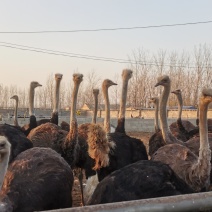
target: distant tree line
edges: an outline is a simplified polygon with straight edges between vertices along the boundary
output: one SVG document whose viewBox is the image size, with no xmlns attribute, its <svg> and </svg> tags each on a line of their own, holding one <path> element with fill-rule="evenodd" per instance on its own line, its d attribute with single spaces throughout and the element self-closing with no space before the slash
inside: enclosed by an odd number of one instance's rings
<svg viewBox="0 0 212 212">
<path fill-rule="evenodd" d="M 198 103 L 198 98 L 203 87 L 212 87 L 212 51 L 211 46 L 205 45 L 194 47 L 193 53 L 188 53 L 184 51 L 180 53 L 174 52 L 169 53 L 164 50 L 160 50 L 155 54 L 151 54 L 147 51 L 143 49 L 139 49 L 133 52 L 129 57 L 129 64 L 126 64 L 126 68 L 129 68 L 133 70 L 133 77 L 129 82 L 129 86 L 127 104 L 133 107 L 140 108 L 149 107 L 148 103 L 148 99 L 153 96 L 158 96 L 161 94 L 162 88 L 155 88 L 157 77 L 163 74 L 169 75 L 172 81 L 172 90 L 181 89 L 183 94 L 184 105 L 189 105 L 196 106 Z M 93 99 L 92 88 L 100 88 L 99 103 L 104 103 L 101 91 L 101 84 L 103 80 L 95 71 L 90 71 L 85 77 L 79 91 L 78 102 L 78 108 L 80 108 L 84 103 L 93 104 Z M 16 94 L 19 96 L 19 107 L 28 108 L 28 94 L 29 88 L 20 89 L 15 85 L 6 85 L 0 84 L 0 107 L 6 108 L 14 106 L 14 100 L 10 100 L 10 97 Z M 54 76 L 52 72 L 46 80 L 46 84 L 41 87 L 36 89 L 35 96 L 35 107 L 40 108 L 53 108 Z M 73 85 L 71 78 L 70 83 L 66 84 L 61 81 L 60 96 L 60 108 L 65 108 L 70 106 L 71 96 Z M 117 74 L 115 74 L 112 80 L 119 85 L 109 88 L 110 102 L 118 107 L 122 81 L 121 76 Z M 170 95 L 169 102 L 170 106 L 177 105 L 175 95 Z"/>
</svg>

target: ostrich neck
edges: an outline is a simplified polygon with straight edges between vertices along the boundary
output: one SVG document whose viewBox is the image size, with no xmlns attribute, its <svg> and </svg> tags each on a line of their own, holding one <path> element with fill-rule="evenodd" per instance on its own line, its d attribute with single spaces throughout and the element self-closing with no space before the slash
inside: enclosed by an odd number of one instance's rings
<svg viewBox="0 0 212 212">
<path fill-rule="evenodd" d="M 167 114 L 167 110 L 166 106 L 167 106 L 168 99 L 170 92 L 171 85 L 170 84 L 165 86 L 164 85 L 164 89 L 160 100 L 160 107 L 159 111 L 160 117 L 161 128 L 164 141 L 168 144 L 177 143 L 182 144 L 184 143 L 178 140 L 178 139 L 173 136 L 170 130 L 168 125 Z"/>
<path fill-rule="evenodd" d="M 155 132 L 158 132 L 160 128 L 159 127 L 159 120 L 158 116 L 159 108 L 158 103 L 155 103 L 155 121 L 154 119 Z"/>
<path fill-rule="evenodd" d="M 178 119 L 181 120 L 182 112 L 183 103 L 182 96 L 180 93 L 178 96 L 177 94 L 178 106 Z"/>
<path fill-rule="evenodd" d="M 60 84 L 60 80 L 56 80 L 56 83 L 54 97 L 54 105 L 53 112 L 58 112 L 59 110 L 59 96 Z"/>
<path fill-rule="evenodd" d="M 208 104 L 206 104 L 200 103 L 200 110 L 199 114 L 200 124 L 199 128 L 200 138 L 200 152 L 203 149 L 209 149 L 208 132 L 207 116 Z"/>
<path fill-rule="evenodd" d="M 128 84 L 128 80 L 130 79 L 123 79 L 122 91 L 121 96 L 120 107 L 120 111 L 118 121 L 117 128 L 116 126 L 115 132 L 118 132 L 125 133 L 125 120 L 126 104 L 127 94 Z"/>
<path fill-rule="evenodd" d="M 34 115 L 34 88 L 30 87 L 29 98 L 29 113 L 30 117 L 32 115 Z"/>
<path fill-rule="evenodd" d="M 208 107 L 208 103 L 201 102 L 201 100 L 200 99 L 199 108 L 199 126 L 200 142 L 200 146 L 199 153 L 198 162 L 194 164 L 192 168 L 194 173 L 198 173 L 199 182 L 199 190 L 204 187 L 207 189 L 210 183 L 211 160 L 211 152 L 208 139 L 207 113 Z"/>
<path fill-rule="evenodd" d="M 19 100 L 15 99 L 15 104 L 14 117 L 14 125 L 17 126 L 18 126 L 17 112 L 18 108 L 18 101 Z"/>
<path fill-rule="evenodd" d="M 74 87 L 72 95 L 72 99 L 70 117 L 70 127 L 69 132 L 66 137 L 63 144 L 64 153 L 64 157 L 71 166 L 72 168 L 75 166 L 76 162 L 78 159 L 78 155 L 77 153 L 79 149 L 78 138 L 78 125 L 76 115 L 77 96 L 79 88 L 79 84 L 81 83 L 74 82 Z"/>
<path fill-rule="evenodd" d="M 104 126 L 106 133 L 110 133 L 110 104 L 108 92 L 108 88 L 104 88 L 103 91 L 103 93 L 105 101 L 105 113 Z"/>
<path fill-rule="evenodd" d="M 93 116 L 92 123 L 96 123 L 97 116 L 98 102 L 98 94 L 94 94 L 94 104 L 95 102 Z"/>
<path fill-rule="evenodd" d="M 128 80 L 123 80 L 122 92 L 121 97 L 120 108 L 119 119 L 124 118 L 125 118 L 126 106 L 127 93 L 128 85 Z"/>
<path fill-rule="evenodd" d="M 1 189 L 4 179 L 4 177 L 7 171 L 9 161 L 10 151 L 10 150 L 2 156 L 1 154 L 2 160 L 1 162 L 0 160 L 0 168 L 1 172 L 0 177 L 0 187 Z"/>
<path fill-rule="evenodd" d="M 76 83 L 75 81 L 74 86 L 72 97 L 71 111 L 70 116 L 70 123 L 74 122 L 73 121 L 75 122 L 77 120 L 76 115 L 77 97 L 77 96 L 79 88 L 79 83 Z M 71 128 L 71 125 L 70 126 Z"/>
</svg>

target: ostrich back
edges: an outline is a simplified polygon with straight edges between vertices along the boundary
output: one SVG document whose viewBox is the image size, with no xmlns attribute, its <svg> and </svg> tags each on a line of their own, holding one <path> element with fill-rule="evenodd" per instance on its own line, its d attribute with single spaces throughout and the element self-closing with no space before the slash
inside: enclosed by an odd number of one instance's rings
<svg viewBox="0 0 212 212">
<path fill-rule="evenodd" d="M 31 115 L 29 119 L 29 124 L 25 124 L 21 129 L 27 137 L 28 135 L 32 129 L 35 129 L 33 128 L 37 127 L 37 123 L 36 118 L 34 115 Z"/>
<path fill-rule="evenodd" d="M 161 147 L 165 145 L 166 145 L 166 144 L 164 140 L 162 135 L 162 131 L 161 130 L 157 132 L 156 132 L 150 137 L 149 142 L 149 155 L 150 157 Z"/>
<path fill-rule="evenodd" d="M 115 143 L 115 148 L 110 151 L 109 156 L 109 162 L 110 160 L 109 166 L 101 168 L 102 169 L 98 170 L 98 176 L 100 182 L 101 180 L 112 172 L 125 166 L 138 161 L 141 160 L 148 160 L 148 157 L 145 145 L 143 143 L 140 139 L 134 138 L 129 136 L 124 133 L 118 133 L 114 132 L 116 133 L 111 133 L 108 135 L 109 139 Z"/>
<path fill-rule="evenodd" d="M 20 131 L 20 130 L 13 126 L 6 124 L 1 124 L 0 127 L 0 135 L 5 136 L 6 136 L 8 140 L 11 144 L 11 149 L 10 158 L 9 162 L 12 162 L 17 155 L 22 152 L 28 149 L 33 147 L 33 145 L 31 141 L 27 138 L 26 137 L 23 132 Z"/>
<path fill-rule="evenodd" d="M 182 194 L 193 193 L 193 190 L 183 181 L 177 176 L 169 166 L 158 161 L 147 161 L 143 160 L 129 165 L 122 168 L 112 173 L 103 179 L 97 186 L 88 204 L 90 205 L 126 201 L 142 199 L 159 197 L 166 196 L 178 195 Z"/>
<path fill-rule="evenodd" d="M 31 130 L 31 131 L 27 137 L 32 142 L 34 147 L 48 147 L 55 150 L 57 152 L 61 154 L 62 152 L 61 146 L 63 141 L 68 133 L 68 132 L 61 130 L 62 129 L 58 126 L 52 123 L 48 122 L 48 123 L 43 124 Z"/>
<path fill-rule="evenodd" d="M 35 211 L 56 209 L 70 207 L 72 206 L 72 198 L 73 174 L 71 168 L 61 156 L 53 150 L 49 148 L 42 148 L 34 147 L 19 154 L 17 158 L 11 163 L 6 174 L 3 186 L 0 194 L 3 201 L 8 198 L 12 204 L 14 212 L 28 212 Z"/>
<path fill-rule="evenodd" d="M 193 125 L 190 121 L 186 120 L 181 120 L 183 126 L 187 132 L 191 132 L 190 131 L 195 129 L 197 127 Z M 170 126 L 170 130 L 172 128 L 178 128 L 178 123 L 177 122 L 173 122 Z"/>
</svg>

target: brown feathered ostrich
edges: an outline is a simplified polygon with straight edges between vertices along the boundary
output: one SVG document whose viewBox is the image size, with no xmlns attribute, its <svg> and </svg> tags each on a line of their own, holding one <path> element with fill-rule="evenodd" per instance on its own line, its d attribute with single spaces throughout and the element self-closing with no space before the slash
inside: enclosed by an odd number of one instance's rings
<svg viewBox="0 0 212 212">
<path fill-rule="evenodd" d="M 177 98 L 178 106 L 178 117 L 176 122 L 174 122 L 169 126 L 172 133 L 173 134 L 179 139 L 185 142 L 185 141 L 189 140 L 191 136 L 190 136 L 189 132 L 192 130 L 196 129 L 196 128 L 190 121 L 186 120 L 182 120 L 181 116 L 182 116 L 183 101 L 182 97 L 182 93 L 180 89 L 178 89 L 171 92 L 171 93 L 175 94 Z"/>
<path fill-rule="evenodd" d="M 34 102 L 35 88 L 43 85 L 39 84 L 37 81 L 33 81 L 30 83 L 29 98 L 29 113 L 30 117 L 29 120 L 29 124 L 25 124 L 22 128 L 22 130 L 26 136 L 27 136 L 32 129 L 36 127 L 37 127 L 36 116 L 35 118 L 34 109 Z"/>
<path fill-rule="evenodd" d="M 185 146 L 178 143 L 168 144 L 164 146 L 157 150 L 152 157 L 152 160 L 156 161 L 160 161 L 169 165 L 180 178 L 182 179 L 196 191 L 200 191 L 204 188 L 208 189 L 210 174 L 211 166 L 210 162 L 211 158 L 211 151 L 209 147 L 207 125 L 207 111 L 208 105 L 212 100 L 212 89 L 204 89 L 201 96 L 199 101 L 200 113 L 200 143 L 199 158 Z M 166 76 L 159 77 L 156 86 L 164 86 L 163 94 L 161 99 L 160 106 L 160 115 L 161 125 L 163 137 L 166 142 L 172 140 L 171 132 L 170 134 L 168 130 L 167 123 L 163 123 L 166 118 L 166 107 L 167 101 L 169 94 L 166 87 L 170 80 L 168 76 L 164 75 Z"/>
<path fill-rule="evenodd" d="M 154 134 L 150 137 L 149 142 L 149 156 L 151 157 L 158 149 L 166 144 L 163 138 L 161 128 L 160 130 L 159 123 L 159 113 L 158 115 L 159 109 L 159 98 L 157 97 L 152 97 L 151 99 L 150 97 L 149 103 L 152 104 L 150 103 L 154 104 L 155 114 L 154 122 L 155 130 Z"/>
<path fill-rule="evenodd" d="M 0 196 L 0 211 L 11 212 L 28 212 L 57 209 L 71 207 L 72 205 L 72 197 L 73 175 L 71 168 L 63 158 L 53 150 L 48 148 L 39 148 L 37 147 L 29 149 L 19 154 L 12 163 L 8 166 L 10 151 L 10 143 L 5 136 L 0 136 L 0 183 L 1 187 Z"/>
<path fill-rule="evenodd" d="M 101 180 L 112 172 L 125 166 L 131 163 L 133 163 L 139 160 L 148 160 L 148 157 L 145 145 L 143 143 L 140 139 L 138 139 L 128 136 L 125 132 L 125 126 L 124 128 L 125 118 L 126 103 L 127 95 L 128 82 L 132 75 L 132 70 L 128 69 L 124 69 L 122 72 L 122 81 L 123 79 L 122 90 L 119 116 L 118 120 L 118 124 L 114 133 L 108 133 L 108 137 L 110 141 L 113 141 L 115 145 L 113 149 L 112 148 L 109 154 L 109 162 L 110 160 L 109 166 L 100 168 L 98 171 L 98 178 L 100 182 Z M 105 105 L 108 105 L 108 97 L 107 92 L 103 91 L 105 101 Z M 109 120 L 107 120 L 106 123 L 108 126 Z M 105 114 L 109 113 L 107 110 Z M 108 118 L 107 114 L 106 116 L 106 120 Z M 109 126 L 107 129 L 109 130 Z"/>
<path fill-rule="evenodd" d="M 76 168 L 85 169 L 86 178 L 91 175 L 95 175 L 95 170 L 103 166 L 107 166 L 109 162 L 109 158 L 108 156 L 110 145 L 107 139 L 106 134 L 103 128 L 98 124 L 88 123 L 90 124 L 83 124 L 78 127 L 76 113 L 77 97 L 79 86 L 83 79 L 83 74 L 74 74 L 73 77 L 74 87 L 72 97 L 70 116 L 70 127 L 69 132 L 60 129 L 60 127 L 54 124 L 50 123 L 46 123 L 39 126 L 31 131 L 28 137 L 32 142 L 34 146 L 45 147 L 51 147 L 63 156 L 67 162 L 71 165 L 72 168 Z M 82 184 L 82 182 L 79 183 Z"/>
<path fill-rule="evenodd" d="M 50 119 L 42 119 L 38 121 L 37 120 L 37 124 L 38 126 L 47 122 L 50 122 L 55 124 L 58 125 L 58 120 L 59 104 L 59 99 L 60 89 L 60 85 L 63 75 L 59 73 L 56 73 L 55 76 L 55 85 L 54 94 L 53 111 Z"/>
<path fill-rule="evenodd" d="M 105 79 L 102 84 L 102 91 L 105 98 L 107 98 L 106 102 L 105 103 L 105 117 L 103 125 L 105 130 L 105 133 L 109 134 L 111 129 L 110 120 L 110 106 L 108 92 L 109 87 L 110 87 L 113 85 L 118 85 L 111 80 L 107 79 Z M 85 204 L 87 204 L 94 191 L 96 187 L 99 182 L 97 174 L 90 176 L 87 180 L 86 185 L 84 189 L 84 196 Z M 95 118 L 97 114 L 97 110 L 98 100 L 99 89 L 95 89 L 93 90 L 94 98 L 94 111 L 93 122 L 95 122 Z M 114 147 L 114 143 L 113 142 L 109 142 L 110 146 L 111 152 Z"/>
</svg>

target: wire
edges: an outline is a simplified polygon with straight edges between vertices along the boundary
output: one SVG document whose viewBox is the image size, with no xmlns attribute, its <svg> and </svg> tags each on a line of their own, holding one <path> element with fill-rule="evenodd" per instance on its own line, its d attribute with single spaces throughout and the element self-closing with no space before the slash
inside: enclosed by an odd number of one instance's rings
<svg viewBox="0 0 212 212">
<path fill-rule="evenodd" d="M 212 23 L 212 21 L 201 21 L 199 22 L 192 22 L 186 23 L 168 24 L 160 25 L 144 26 L 126 27 L 113 28 L 97 29 L 90 29 L 72 30 L 53 30 L 33 31 L 0 31 L 1 34 L 5 33 L 6 34 L 18 34 L 16 33 L 24 34 L 28 34 L 35 33 L 33 34 L 46 33 L 67 33 L 84 32 L 91 32 L 108 31 L 125 30 L 143 29 L 154 28 L 170 27 L 181 26 L 192 25 L 205 24 Z"/>
<path fill-rule="evenodd" d="M 45 49 L 41 48 L 32 47 L 23 45 L 9 43 L 7 42 L 0 42 L 0 46 L 8 48 L 11 48 L 26 51 L 30 51 L 34 52 L 47 54 L 60 56 L 64 56 L 73 58 L 86 59 L 99 61 L 110 62 L 123 63 L 127 63 L 143 65 L 163 66 L 167 67 L 183 68 L 196 68 L 196 67 L 180 65 L 173 65 L 165 63 L 161 64 L 151 62 L 139 61 L 128 60 L 113 58 L 102 57 L 92 56 L 80 54 L 71 53 L 58 51 Z M 212 67 L 206 66 L 202 68 L 212 68 Z"/>
</svg>

